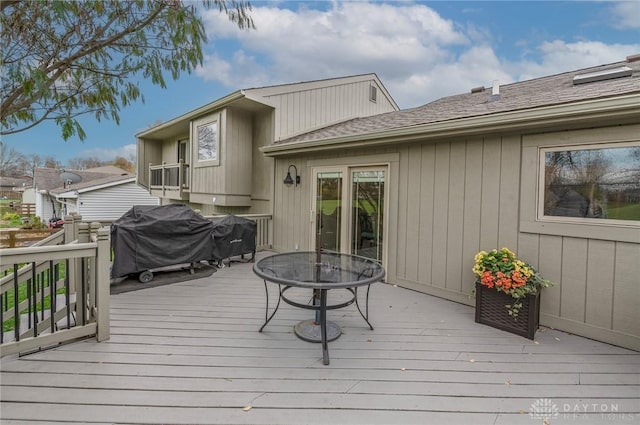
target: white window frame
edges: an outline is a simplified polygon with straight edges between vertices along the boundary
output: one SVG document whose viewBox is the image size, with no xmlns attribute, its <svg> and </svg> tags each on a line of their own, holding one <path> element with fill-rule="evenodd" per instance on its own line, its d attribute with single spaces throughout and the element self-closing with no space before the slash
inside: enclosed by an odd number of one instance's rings
<svg viewBox="0 0 640 425">
<path fill-rule="evenodd" d="M 533 134 L 526 134 L 522 136 L 522 153 L 520 187 L 520 232 L 528 234 L 562 236 L 623 242 L 639 243 L 640 239 L 640 226 L 637 221 L 623 220 L 604 220 L 563 217 L 539 216 L 539 203 L 544 201 L 540 198 L 543 172 L 540 165 L 542 149 L 557 148 L 563 150 L 599 145 L 604 146 L 620 146 L 619 142 L 633 144 L 640 142 L 640 123 L 631 125 L 595 128 L 579 130 Z"/>
<path fill-rule="evenodd" d="M 640 147 L 640 142 L 619 142 L 617 143 L 604 143 L 583 145 L 565 146 L 559 146 L 540 148 L 538 162 L 539 166 L 538 177 L 537 219 L 541 221 L 570 223 L 591 224 L 612 225 L 640 227 L 640 220 L 626 220 L 606 219 L 585 217 L 553 216 L 544 214 L 545 178 L 545 157 L 548 152 L 569 151 L 574 151 L 631 147 Z"/>
<path fill-rule="evenodd" d="M 203 118 L 192 121 L 192 137 L 191 137 L 195 160 L 195 167 L 210 166 L 216 166 L 220 165 L 220 114 L 214 114 Z M 215 130 L 215 138 L 214 142 L 215 150 L 213 157 L 209 158 L 201 158 L 200 153 L 200 132 L 202 128 L 208 126 L 214 126 Z"/>
</svg>

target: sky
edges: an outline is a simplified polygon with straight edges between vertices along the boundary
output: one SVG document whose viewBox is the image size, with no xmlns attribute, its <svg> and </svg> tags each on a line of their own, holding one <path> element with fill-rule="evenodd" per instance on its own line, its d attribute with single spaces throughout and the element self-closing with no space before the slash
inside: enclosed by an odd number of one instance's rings
<svg viewBox="0 0 640 425">
<path fill-rule="evenodd" d="M 202 11 L 208 37 L 203 65 L 190 74 L 182 74 L 178 81 L 168 80 L 166 90 L 136 76 L 131 79 L 139 84 L 145 100 L 121 109 L 119 125 L 112 121 L 97 122 L 87 114 L 80 121 L 87 135 L 84 141 L 74 138 L 64 141 L 59 128 L 51 123 L 44 123 L 26 131 L 2 137 L 3 142 L 22 153 L 52 156 L 64 164 L 72 158 L 95 157 L 108 161 L 120 155 L 128 159 L 135 158 L 135 134 L 160 122 L 169 120 L 241 89 L 370 73 L 376 73 L 401 109 L 422 105 L 442 97 L 466 92 L 476 86 L 490 87 L 495 79 L 504 84 L 624 60 L 627 56 L 640 54 L 640 2 L 588 1 L 251 1 L 256 29 L 252 31 L 240 30 L 215 10 Z"/>
</svg>

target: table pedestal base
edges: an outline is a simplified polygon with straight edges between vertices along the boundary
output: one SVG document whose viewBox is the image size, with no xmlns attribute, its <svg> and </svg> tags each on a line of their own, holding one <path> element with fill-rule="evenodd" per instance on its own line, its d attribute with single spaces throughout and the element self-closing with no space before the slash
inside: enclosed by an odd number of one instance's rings
<svg viewBox="0 0 640 425">
<path fill-rule="evenodd" d="M 294 326 L 294 333 L 301 339 L 308 342 L 318 343 L 322 342 L 321 327 L 313 318 L 299 323 Z M 331 321 L 326 321 L 327 335 L 327 342 L 335 340 L 341 335 L 341 328 L 335 323 Z"/>
</svg>

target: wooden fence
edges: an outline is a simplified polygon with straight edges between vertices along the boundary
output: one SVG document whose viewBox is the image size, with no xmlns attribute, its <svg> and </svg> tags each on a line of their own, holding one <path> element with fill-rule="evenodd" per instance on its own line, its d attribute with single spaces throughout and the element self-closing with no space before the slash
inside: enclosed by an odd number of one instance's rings
<svg viewBox="0 0 640 425">
<path fill-rule="evenodd" d="M 0 229 L 0 248 L 10 248 L 25 247 L 33 244 L 34 241 L 40 241 L 57 232 L 62 231 L 61 227 L 56 229 Z"/>
</svg>

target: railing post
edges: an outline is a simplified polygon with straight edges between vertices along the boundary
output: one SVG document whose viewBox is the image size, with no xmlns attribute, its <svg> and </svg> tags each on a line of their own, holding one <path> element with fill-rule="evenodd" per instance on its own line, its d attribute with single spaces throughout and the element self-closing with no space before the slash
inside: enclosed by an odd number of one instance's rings
<svg viewBox="0 0 640 425">
<path fill-rule="evenodd" d="M 178 193 L 180 197 L 182 197 L 183 191 L 183 159 L 179 159 L 178 164 Z"/>
<path fill-rule="evenodd" d="M 91 292 L 88 283 L 88 265 L 86 259 L 76 259 L 75 274 L 76 272 L 76 280 L 75 287 L 77 288 L 76 299 L 76 321 L 82 325 L 85 325 L 89 320 L 90 315 L 89 306 L 87 305 L 89 292 Z M 77 232 L 76 237 L 79 243 L 84 243 L 89 242 L 90 237 L 89 230 L 89 224 L 81 222 L 77 224 Z"/>
<path fill-rule="evenodd" d="M 77 229 L 77 225 L 75 222 L 75 215 L 65 215 L 64 218 L 64 225 L 63 229 L 64 235 L 64 244 L 68 244 L 75 240 L 75 234 Z M 69 285 L 69 289 L 70 293 L 76 293 L 76 283 L 78 268 L 78 263 L 77 259 L 72 259 L 69 263 L 68 270 L 67 268 L 66 272 L 68 279 Z"/>
<path fill-rule="evenodd" d="M 163 198 L 165 195 L 166 189 L 165 184 L 166 186 L 165 177 L 166 170 L 165 168 L 166 162 L 164 161 L 163 160 L 162 165 L 161 180 L 162 192 Z"/>
<path fill-rule="evenodd" d="M 110 323 L 109 319 L 110 301 L 110 274 L 109 270 L 110 256 L 109 229 L 105 227 L 101 228 L 99 223 L 92 223 L 91 227 L 97 231 L 97 247 L 95 263 L 95 283 L 97 314 L 97 342 L 105 341 L 110 338 Z"/>
</svg>

